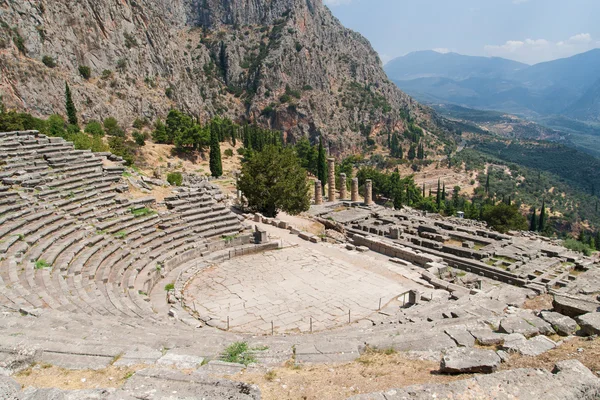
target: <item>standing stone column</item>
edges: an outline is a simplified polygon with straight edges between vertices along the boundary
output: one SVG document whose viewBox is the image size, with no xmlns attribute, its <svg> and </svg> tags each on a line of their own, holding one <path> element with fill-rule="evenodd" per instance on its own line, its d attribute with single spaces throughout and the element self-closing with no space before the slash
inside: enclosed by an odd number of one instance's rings
<svg viewBox="0 0 600 400">
<path fill-rule="evenodd" d="M 366 180 L 365 187 L 365 205 L 369 206 L 370 205 L 373 203 L 372 198 L 372 180 Z"/>
<path fill-rule="evenodd" d="M 346 176 L 346 174 L 345 173 L 341 173 L 340 176 L 340 199 L 343 200 L 347 198 Z"/>
<path fill-rule="evenodd" d="M 359 200 L 359 182 L 357 178 L 353 178 L 352 180 L 351 187 L 351 201 L 354 202 L 358 202 Z"/>
<path fill-rule="evenodd" d="M 323 204 L 322 188 L 322 184 L 321 181 L 317 180 L 315 182 L 315 205 L 319 205 Z"/>
<path fill-rule="evenodd" d="M 328 201 L 330 202 L 334 202 L 335 200 L 335 159 L 333 158 L 328 158 Z"/>
</svg>

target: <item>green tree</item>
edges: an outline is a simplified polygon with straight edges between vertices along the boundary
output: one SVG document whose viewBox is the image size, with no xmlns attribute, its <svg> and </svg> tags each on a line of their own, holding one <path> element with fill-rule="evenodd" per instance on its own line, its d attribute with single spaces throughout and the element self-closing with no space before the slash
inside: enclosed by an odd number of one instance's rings
<svg viewBox="0 0 600 400">
<path fill-rule="evenodd" d="M 95 136 L 102 137 L 105 133 L 102 125 L 99 121 L 93 120 L 91 120 L 86 124 L 85 129 L 85 133 Z"/>
<path fill-rule="evenodd" d="M 72 94 L 69 85 L 65 81 L 65 87 L 66 107 L 66 111 L 67 115 L 68 123 L 72 125 L 78 125 L 78 121 L 77 112 L 76 108 L 72 99 Z"/>
<path fill-rule="evenodd" d="M 211 175 L 215 177 L 219 177 L 223 175 L 220 146 L 219 135 L 217 131 L 210 131 L 210 150 L 209 163 L 210 167 Z"/>
<path fill-rule="evenodd" d="M 166 129 L 166 125 L 161 121 L 163 120 L 158 119 L 155 123 L 154 130 L 152 134 L 152 138 L 155 143 L 164 144 L 165 144 L 169 141 L 168 136 Z"/>
<path fill-rule="evenodd" d="M 527 219 L 521 214 L 516 206 L 510 206 L 504 203 L 500 203 L 497 205 L 492 205 L 484 206 L 482 212 L 482 220 L 488 223 L 488 225 L 499 232 L 504 233 L 508 232 L 510 230 L 527 230 Z"/>
<path fill-rule="evenodd" d="M 409 160 L 414 160 L 416 157 L 416 147 L 414 143 L 410 146 L 408 153 L 408 156 L 407 156 Z"/>
<path fill-rule="evenodd" d="M 323 145 L 323 141 L 322 136 L 319 140 L 318 154 L 317 167 L 317 178 L 321 181 L 323 193 L 325 192 L 325 186 L 327 179 L 327 166 L 326 153 Z"/>
<path fill-rule="evenodd" d="M 310 204 L 310 194 L 306 172 L 301 166 L 292 148 L 285 148 L 269 145 L 262 152 L 258 152 L 242 166 L 242 175 L 239 181 L 239 187 L 246 199 L 251 210 L 262 213 L 268 217 L 275 217 L 281 210 L 293 215 L 309 210 Z"/>
<path fill-rule="evenodd" d="M 538 231 L 540 232 L 544 232 L 546 227 L 546 215 L 545 198 L 543 201 L 539 219 L 538 226 Z"/>
<path fill-rule="evenodd" d="M 533 208 L 533 212 L 530 219 L 530 226 L 529 230 L 533 232 L 537 231 L 538 226 L 537 221 L 537 211 L 535 207 Z"/>
<path fill-rule="evenodd" d="M 397 133 L 394 133 L 391 138 L 391 142 L 390 146 L 391 152 L 390 152 L 392 157 L 398 158 L 402 159 L 402 153 L 399 140 Z"/>
<path fill-rule="evenodd" d="M 49 117 L 47 121 L 47 127 L 49 136 L 57 136 L 65 138 L 66 136 L 66 125 L 64 119 L 61 115 L 55 114 Z"/>
<path fill-rule="evenodd" d="M 123 130 L 119 125 L 118 121 L 113 117 L 109 117 L 105 119 L 104 119 L 103 123 L 106 134 L 110 136 L 124 137 L 125 136 L 125 132 Z"/>
</svg>

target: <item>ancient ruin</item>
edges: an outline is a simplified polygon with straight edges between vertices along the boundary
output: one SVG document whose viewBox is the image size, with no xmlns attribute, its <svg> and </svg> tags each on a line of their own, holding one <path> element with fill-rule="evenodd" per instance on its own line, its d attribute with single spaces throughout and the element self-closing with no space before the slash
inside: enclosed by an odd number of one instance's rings
<svg viewBox="0 0 600 400">
<path fill-rule="evenodd" d="M 224 349 L 233 342 L 246 341 L 253 349 L 258 369 L 290 362 L 294 365 L 351 362 L 370 349 L 391 349 L 440 361 L 440 373 L 491 374 L 443 385 L 425 385 L 369 394 L 357 391 L 355 399 L 401 399 L 414 392 L 417 399 L 432 391 L 457 396 L 475 386 L 485 394 L 497 389 L 499 398 L 567 398 L 592 399 L 600 397 L 600 379 L 577 361 L 560 361 L 554 371 L 542 371 L 531 378 L 532 370 L 496 371 L 515 354 L 534 358 L 562 345 L 557 338 L 587 337 L 600 334 L 600 270 L 597 260 L 567 250 L 558 242 L 520 231 L 502 235 L 477 222 L 425 213 L 406 208 L 395 210 L 373 204 L 371 181 L 364 184 L 364 203 L 359 201 L 359 180 L 352 179 L 350 202 L 346 199 L 345 176 L 340 176 L 340 194 L 336 193 L 334 161 L 329 162 L 328 202 L 323 205 L 321 182 L 315 182 L 315 199 L 309 218 L 324 225 L 324 234 L 316 234 L 285 218 L 275 219 L 232 209 L 218 187 L 207 181 L 191 182 L 187 187 L 170 187 L 171 194 L 162 199 L 131 196 L 122 160 L 112 155 L 77 150 L 65 140 L 30 131 L 0 133 L 0 306 L 4 323 L 0 329 L 0 372 L 8 376 L 37 362 L 73 369 L 100 369 L 115 365 L 145 365 L 121 388 L 75 392 L 41 389 L 24 392 L 9 378 L 0 378 L 0 397 L 45 399 L 58 394 L 80 399 L 164 398 L 175 391 L 206 398 L 261 399 L 259 388 L 222 379 L 235 376 L 247 366 L 220 361 Z M 523 304 L 542 295 L 552 295 L 553 305 L 538 313 Z M 147 178 L 146 186 L 168 186 L 156 178 Z M 498 389 L 498 382 L 508 379 L 518 383 Z"/>
</svg>

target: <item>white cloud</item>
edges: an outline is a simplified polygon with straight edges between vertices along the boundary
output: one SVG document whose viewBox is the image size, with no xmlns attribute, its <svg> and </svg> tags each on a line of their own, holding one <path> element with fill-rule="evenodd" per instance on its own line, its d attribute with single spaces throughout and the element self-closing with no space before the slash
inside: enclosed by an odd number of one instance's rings
<svg viewBox="0 0 600 400">
<path fill-rule="evenodd" d="M 544 39 L 511 40 L 501 45 L 486 45 L 484 48 L 486 55 L 491 56 L 503 57 L 531 64 L 567 57 L 593 49 L 600 47 L 600 41 L 594 41 L 592 37 L 589 33 L 580 33 L 569 38 L 569 39 L 554 43 Z"/>
<path fill-rule="evenodd" d="M 442 54 L 446 54 L 451 52 L 451 50 L 447 48 L 435 48 L 431 50 Z"/>
</svg>

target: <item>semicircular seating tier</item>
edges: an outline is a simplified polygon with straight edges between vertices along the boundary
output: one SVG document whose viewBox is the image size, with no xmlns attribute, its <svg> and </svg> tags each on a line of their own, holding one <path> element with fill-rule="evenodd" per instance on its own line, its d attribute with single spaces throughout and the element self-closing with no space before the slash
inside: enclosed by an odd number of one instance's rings
<svg viewBox="0 0 600 400">
<path fill-rule="evenodd" d="M 199 188 L 178 188 L 161 203 L 152 197 L 135 198 L 122 178 L 125 169 L 121 159 L 109 153 L 96 153 L 74 149 L 73 144 L 61 138 L 47 137 L 34 131 L 0 133 L 0 304 L 14 309 L 29 308 L 48 308 L 78 313 L 136 317 L 156 317 L 148 296 L 157 281 L 186 261 L 210 252 L 235 236 L 245 231 L 238 217 L 225 205 L 217 187 L 208 183 Z"/>
</svg>

